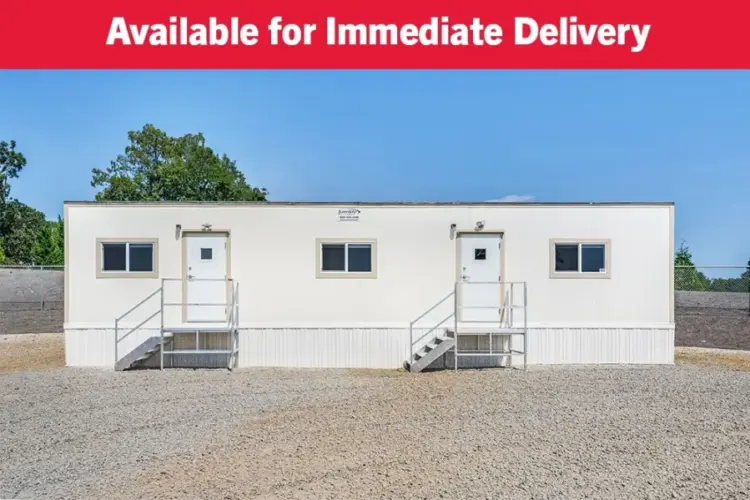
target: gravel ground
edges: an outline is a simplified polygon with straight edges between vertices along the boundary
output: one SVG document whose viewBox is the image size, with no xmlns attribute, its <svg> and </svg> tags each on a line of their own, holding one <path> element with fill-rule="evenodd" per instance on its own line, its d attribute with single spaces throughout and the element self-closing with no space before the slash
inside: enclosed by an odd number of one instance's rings
<svg viewBox="0 0 750 500">
<path fill-rule="evenodd" d="M 66 369 L 0 374 L 0 498 L 339 498 L 343 499 L 376 498 L 747 498 L 750 493 L 750 371 L 682 364 L 668 367 L 531 369 L 527 372 L 499 370 L 413 373 L 329 370 L 149 371 L 119 373 Z"/>
</svg>

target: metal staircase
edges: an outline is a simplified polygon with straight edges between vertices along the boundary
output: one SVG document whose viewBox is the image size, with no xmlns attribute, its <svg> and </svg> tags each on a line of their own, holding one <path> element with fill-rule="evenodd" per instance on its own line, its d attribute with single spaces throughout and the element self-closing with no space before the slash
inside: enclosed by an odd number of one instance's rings
<svg viewBox="0 0 750 500">
<path fill-rule="evenodd" d="M 231 279 L 207 279 L 198 281 L 224 281 L 231 287 L 230 301 L 221 303 L 199 303 L 165 302 L 165 283 L 172 281 L 183 281 L 179 278 L 162 278 L 160 287 L 115 320 L 115 343 L 114 347 L 115 369 L 119 371 L 136 368 L 154 366 L 154 357 L 158 352 L 158 367 L 163 370 L 165 366 L 165 356 L 172 356 L 168 366 L 174 366 L 173 360 L 178 356 L 184 359 L 213 359 L 217 356 L 226 356 L 226 367 L 231 370 L 236 367 L 239 348 L 239 283 Z M 213 322 L 187 325 L 183 324 L 165 324 L 165 308 L 171 306 L 178 307 L 195 306 L 225 307 L 227 314 L 226 322 Z M 124 319 L 150 302 L 155 296 L 159 296 L 159 309 L 123 335 L 121 326 Z M 159 316 L 159 334 L 148 338 L 120 358 L 124 342 L 129 336 L 143 328 L 152 328 L 148 323 Z M 211 334 L 225 334 L 220 347 L 207 346 Z M 192 346 L 183 346 L 188 335 L 195 340 Z M 201 365 L 192 362 L 190 367 L 214 367 L 214 364 Z"/>
<path fill-rule="evenodd" d="M 161 350 L 162 347 L 172 342 L 172 335 L 164 336 L 163 340 L 161 336 L 154 336 L 149 338 L 137 347 L 115 363 L 115 370 L 119 371 L 141 367 L 143 362 L 150 358 L 155 354 Z"/>
<path fill-rule="evenodd" d="M 458 370 L 458 361 L 460 357 L 480 357 L 512 359 L 513 356 L 522 356 L 524 371 L 527 366 L 527 287 L 525 282 L 456 282 L 451 292 L 409 324 L 410 346 L 409 358 L 404 364 L 405 368 L 411 372 L 420 372 L 434 365 L 437 360 L 442 358 L 445 366 L 446 354 L 453 353 L 454 369 Z M 460 297 L 462 287 L 472 285 L 497 285 L 503 289 L 508 288 L 501 305 L 473 306 L 461 306 Z M 419 322 L 444 304 L 450 304 L 449 314 L 415 339 L 415 331 Z M 461 308 L 478 309 L 490 309 L 498 311 L 497 321 L 473 320 L 461 320 Z M 460 337 L 476 337 L 478 346 L 479 340 L 486 337 L 488 348 L 462 349 L 459 341 Z M 511 337 L 523 336 L 523 349 L 511 349 Z M 523 304 L 516 304 L 517 287 L 522 287 Z M 523 321 L 515 321 L 514 310 L 523 310 Z M 502 345 L 498 348 L 497 342 L 493 347 L 493 339 L 499 338 Z M 452 304 L 448 303 L 448 299 L 452 299 Z"/>
<path fill-rule="evenodd" d="M 446 353 L 455 346 L 455 339 L 442 334 L 433 338 L 423 347 L 413 355 L 413 360 L 409 367 L 410 372 L 420 372 Z"/>
</svg>

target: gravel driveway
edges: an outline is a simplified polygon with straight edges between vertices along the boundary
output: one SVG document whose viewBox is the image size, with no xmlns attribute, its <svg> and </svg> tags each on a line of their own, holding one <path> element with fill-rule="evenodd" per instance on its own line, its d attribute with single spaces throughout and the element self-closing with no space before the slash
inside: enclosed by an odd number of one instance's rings
<svg viewBox="0 0 750 500">
<path fill-rule="evenodd" d="M 178 370 L 116 373 L 67 369 L 0 374 L 0 498 L 365 498 L 743 498 L 750 494 L 750 372 L 711 367 L 679 366 L 672 367 L 531 369 L 527 372 L 496 370 L 412 374 L 389 372 L 301 370 L 186 371 Z"/>
</svg>

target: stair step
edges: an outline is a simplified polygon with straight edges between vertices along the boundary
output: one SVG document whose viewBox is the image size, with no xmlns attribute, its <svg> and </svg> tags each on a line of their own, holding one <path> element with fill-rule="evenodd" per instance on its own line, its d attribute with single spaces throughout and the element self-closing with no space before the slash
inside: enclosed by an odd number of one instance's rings
<svg viewBox="0 0 750 500">
<path fill-rule="evenodd" d="M 447 337 L 440 336 L 430 340 L 428 344 L 418 351 L 414 356 L 413 362 L 408 367 L 410 372 L 420 372 L 445 353 L 452 348 L 454 344 L 454 340 Z"/>
<path fill-rule="evenodd" d="M 423 357 L 433 350 L 439 347 L 439 346 L 448 339 L 442 338 L 436 338 L 426 345 L 419 350 L 415 355 L 415 357 Z"/>
</svg>

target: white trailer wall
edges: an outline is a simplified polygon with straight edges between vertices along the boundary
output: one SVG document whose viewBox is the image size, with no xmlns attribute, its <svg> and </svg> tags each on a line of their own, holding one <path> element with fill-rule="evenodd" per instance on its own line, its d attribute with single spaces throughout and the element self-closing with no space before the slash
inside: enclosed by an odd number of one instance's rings
<svg viewBox="0 0 750 500">
<path fill-rule="evenodd" d="M 240 366 L 286 366 L 398 368 L 409 355 L 408 324 L 451 290 L 457 277 L 456 239 L 450 228 L 455 223 L 457 232 L 474 230 L 477 221 L 484 221 L 484 231 L 504 232 L 504 280 L 528 282 L 529 363 L 671 363 L 673 359 L 672 269 L 673 249 L 673 206 L 664 204 L 552 205 L 539 204 L 417 205 L 253 204 L 122 204 L 70 203 L 65 205 L 66 255 L 66 349 L 68 365 L 112 367 L 114 360 L 112 329 L 116 318 L 159 287 L 161 277 L 176 278 L 183 276 L 181 231 L 200 230 L 203 224 L 230 232 L 231 276 L 240 283 Z M 550 277 L 550 243 L 552 239 L 608 239 L 611 243 L 611 276 L 606 279 L 559 279 Z M 158 239 L 158 278 L 96 278 L 97 239 L 145 239 Z M 377 277 L 362 279 L 316 278 L 316 241 L 320 239 L 370 239 L 376 241 Z M 133 327 L 159 307 L 158 299 L 138 309 L 124 323 Z M 339 222 L 338 210 L 353 208 L 359 210 L 358 221 Z M 166 288 L 166 300 L 181 301 L 180 283 L 174 283 Z M 152 332 L 134 331 L 132 342 L 145 340 Z M 172 323 L 182 321 L 176 311 L 167 320 Z M 436 314 L 418 326 L 427 329 Z"/>
</svg>

